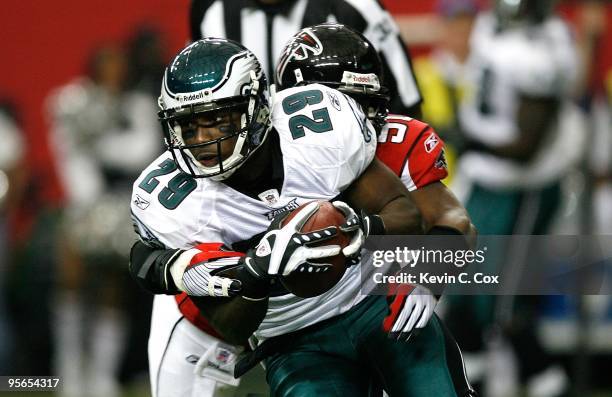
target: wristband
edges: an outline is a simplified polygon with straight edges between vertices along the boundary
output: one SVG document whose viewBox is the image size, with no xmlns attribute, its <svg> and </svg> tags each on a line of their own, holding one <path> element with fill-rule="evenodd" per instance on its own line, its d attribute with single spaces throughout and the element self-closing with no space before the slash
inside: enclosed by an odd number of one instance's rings
<svg viewBox="0 0 612 397">
<path fill-rule="evenodd" d="M 455 228 L 448 226 L 439 225 L 435 225 L 425 234 L 430 235 L 453 236 L 465 236 L 462 232 Z M 452 244 L 448 247 L 443 247 L 445 248 L 455 250 L 464 249 L 470 249 L 466 239 L 464 238 L 458 244 Z M 436 293 L 438 294 L 434 294 L 437 300 L 440 300 L 442 294 Z"/>
<path fill-rule="evenodd" d="M 368 235 L 382 235 L 386 234 L 386 230 L 383 219 L 380 215 L 371 215 L 367 216 L 369 224 L 368 229 Z"/>
<path fill-rule="evenodd" d="M 432 235 L 464 235 L 462 232 L 455 228 L 448 226 L 439 225 L 435 225 L 425 234 Z"/>
</svg>

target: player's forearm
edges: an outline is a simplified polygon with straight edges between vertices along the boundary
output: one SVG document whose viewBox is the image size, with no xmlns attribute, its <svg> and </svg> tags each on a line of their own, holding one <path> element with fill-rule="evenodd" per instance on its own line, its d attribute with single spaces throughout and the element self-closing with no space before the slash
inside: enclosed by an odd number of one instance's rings
<svg viewBox="0 0 612 397">
<path fill-rule="evenodd" d="M 502 145 L 490 146 L 477 141 L 469 141 L 467 147 L 472 150 L 481 151 L 500 157 L 520 162 L 530 162 L 540 150 L 548 133 L 556 120 L 559 111 L 561 107 L 561 103 L 559 99 L 555 97 L 536 97 L 521 95 L 516 115 L 516 127 L 518 131 L 518 138 L 512 142 Z"/>
<path fill-rule="evenodd" d="M 446 210 L 438 214 L 435 218 L 425 221 L 425 229 L 428 231 L 435 227 L 451 228 L 466 236 L 466 240 L 470 241 L 476 238 L 477 233 L 475 228 L 463 207 L 454 207 Z"/>
<path fill-rule="evenodd" d="M 250 300 L 239 296 L 225 299 L 213 298 L 192 298 L 206 318 L 208 319 L 215 330 L 220 333 L 227 342 L 235 344 L 245 344 L 247 340 L 259 326 L 265 316 L 268 305 L 268 298 L 256 301 Z"/>
<path fill-rule="evenodd" d="M 385 226 L 385 233 L 390 235 L 411 234 L 423 234 L 424 230 L 421 214 L 418 209 L 410 198 L 405 196 L 399 196 L 390 201 L 382 208 L 378 214 L 382 219 Z"/>
<path fill-rule="evenodd" d="M 133 279 L 144 289 L 154 294 L 167 294 L 172 295 L 180 292 L 175 285 L 169 272 L 170 267 L 173 262 L 183 251 L 178 249 L 156 249 L 148 246 L 141 241 L 137 241 L 132 247 L 130 254 L 129 271 Z"/>
<path fill-rule="evenodd" d="M 499 157 L 524 163 L 530 161 L 537 152 L 540 147 L 530 140 L 519 140 L 519 141 L 500 146 L 493 147 L 485 145 L 476 141 L 469 141 L 466 146 L 467 150 L 480 151 Z"/>
<path fill-rule="evenodd" d="M 228 298 L 191 296 L 191 298 L 210 323 L 224 338 L 228 343 L 243 344 L 254 331 L 264 318 L 267 308 L 267 298 L 258 301 L 248 300 L 241 297 Z M 182 250 L 156 250 L 141 242 L 136 242 L 131 251 L 130 273 L 140 286 L 155 294 L 175 294 L 179 292 L 167 270 L 175 259 L 181 254 Z"/>
<path fill-rule="evenodd" d="M 457 232 L 457 234 L 463 234 L 470 245 L 475 242 L 476 236 L 476 230 L 470 219 L 466 209 L 461 204 L 454 195 L 445 185 L 438 181 L 417 189 L 410 192 L 411 196 L 422 215 L 425 232 L 429 233 L 433 229 L 437 227 L 442 228 L 451 229 Z"/>
<path fill-rule="evenodd" d="M 422 234 L 423 230 L 420 212 L 413 201 L 408 191 L 399 178 L 383 163 L 379 159 L 375 158 L 361 176 L 345 192 L 348 204 L 355 208 L 361 209 L 370 215 L 379 215 L 385 226 L 384 234 Z"/>
</svg>

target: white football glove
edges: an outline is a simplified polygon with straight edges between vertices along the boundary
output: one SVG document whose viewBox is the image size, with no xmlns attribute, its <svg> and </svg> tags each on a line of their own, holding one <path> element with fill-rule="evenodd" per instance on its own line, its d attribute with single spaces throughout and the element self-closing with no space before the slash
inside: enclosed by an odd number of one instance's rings
<svg viewBox="0 0 612 397">
<path fill-rule="evenodd" d="M 201 244 L 197 247 L 184 252 L 175 260 L 170 269 L 170 273 L 177 288 L 191 296 L 229 297 L 237 295 L 240 291 L 241 285 L 239 281 L 234 279 L 214 275 L 220 272 L 237 266 L 243 254 L 236 252 L 221 250 L 221 243 L 208 243 L 206 244 Z"/>
<path fill-rule="evenodd" d="M 432 294 L 430 290 L 420 285 L 400 284 L 393 289 L 392 293 L 387 298 L 390 310 L 390 314 L 386 316 L 383 322 L 383 328 L 389 335 L 393 339 L 408 341 L 412 334 L 413 330 L 424 328 L 433 314 L 437 303 L 436 297 Z"/>
</svg>

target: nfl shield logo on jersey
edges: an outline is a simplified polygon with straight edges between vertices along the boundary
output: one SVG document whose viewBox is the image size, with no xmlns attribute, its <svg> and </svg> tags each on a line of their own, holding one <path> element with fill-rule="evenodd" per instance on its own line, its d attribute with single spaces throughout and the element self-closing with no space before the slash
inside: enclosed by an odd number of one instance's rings
<svg viewBox="0 0 612 397">
<path fill-rule="evenodd" d="M 207 347 L 206 352 L 198 362 L 193 372 L 200 376 L 221 382 L 222 383 L 237 386 L 240 381 L 233 376 L 234 367 L 239 352 L 238 348 L 217 341 Z"/>
<path fill-rule="evenodd" d="M 259 198 L 265 203 L 269 206 L 273 206 L 277 204 L 278 203 L 280 198 L 279 195 L 278 191 L 275 189 L 271 189 L 263 192 L 258 195 Z"/>
<path fill-rule="evenodd" d="M 218 348 L 217 351 L 216 357 L 216 361 L 221 364 L 227 364 L 228 361 L 231 356 L 232 353 L 227 350 L 222 348 Z"/>
</svg>

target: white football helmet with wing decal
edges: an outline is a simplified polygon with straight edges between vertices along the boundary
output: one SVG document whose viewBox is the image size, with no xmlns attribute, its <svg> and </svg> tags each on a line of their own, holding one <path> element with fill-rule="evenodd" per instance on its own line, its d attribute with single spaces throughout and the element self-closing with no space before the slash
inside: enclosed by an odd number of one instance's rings
<svg viewBox="0 0 612 397">
<path fill-rule="evenodd" d="M 161 94 L 158 102 L 160 107 L 159 118 L 164 128 L 166 143 L 178 166 L 185 172 L 195 177 L 210 177 L 216 180 L 226 179 L 261 145 L 270 129 L 268 91 L 268 83 L 260 64 L 252 52 L 236 42 L 224 39 L 208 38 L 195 42 L 182 50 L 167 67 L 163 78 Z M 202 114 L 220 114 L 240 111 L 240 126 L 219 138 L 201 143 L 186 145 L 181 126 Z M 214 166 L 205 166 L 195 158 L 192 150 L 207 146 L 215 147 L 218 160 Z M 222 159 L 220 150 L 222 141 L 236 139 L 233 151 L 229 157 Z"/>
</svg>

